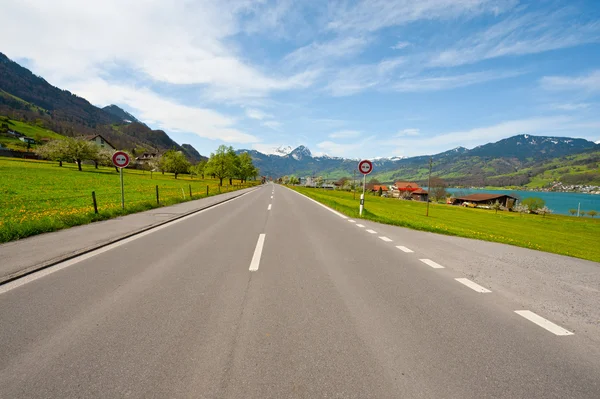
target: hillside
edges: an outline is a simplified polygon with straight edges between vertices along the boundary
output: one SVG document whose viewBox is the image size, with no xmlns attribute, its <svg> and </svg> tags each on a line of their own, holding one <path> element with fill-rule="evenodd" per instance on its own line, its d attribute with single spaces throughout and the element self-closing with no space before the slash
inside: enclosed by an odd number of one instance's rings
<svg viewBox="0 0 600 399">
<path fill-rule="evenodd" d="M 535 136 L 523 134 L 473 148 L 471 150 L 461 147 L 433 155 L 433 175 L 444 178 L 450 185 L 481 186 L 522 186 L 541 187 L 549 185 L 554 181 L 561 181 L 566 184 L 600 184 L 600 146 L 588 140 L 559 137 Z M 242 150 L 250 153 L 262 174 L 274 177 L 293 174 L 301 177 L 319 175 L 329 179 L 335 179 L 353 175 L 358 160 L 324 156 L 314 158 L 307 147 L 301 146 L 286 155 L 263 154 L 254 150 Z M 374 160 L 374 172 L 372 176 L 383 182 L 392 182 L 396 180 L 409 180 L 425 182 L 428 174 L 429 155 L 399 159 L 381 158 Z"/>
<path fill-rule="evenodd" d="M 198 152 L 185 149 L 170 138 L 167 133 L 161 130 L 152 130 L 129 113 L 114 105 L 101 109 L 91 104 L 86 100 L 68 91 L 53 86 L 43 79 L 0 53 L 0 117 L 4 118 L 4 123 L 12 122 L 12 129 L 37 139 L 54 138 L 53 133 L 73 137 L 83 135 L 100 134 L 119 149 L 129 150 L 134 153 L 149 152 L 158 152 L 174 149 L 184 152 L 190 161 L 196 162 L 202 158 Z M 10 137 L 3 136 L 0 140 L 4 142 L 8 148 L 19 149 L 19 144 L 11 141 Z M 37 136 L 31 132 L 37 128 Z"/>
</svg>

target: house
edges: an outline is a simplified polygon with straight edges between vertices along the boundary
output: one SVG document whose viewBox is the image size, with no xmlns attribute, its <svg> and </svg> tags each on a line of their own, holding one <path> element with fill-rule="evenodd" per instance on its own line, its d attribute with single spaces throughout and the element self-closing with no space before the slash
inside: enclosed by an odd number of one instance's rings
<svg viewBox="0 0 600 399">
<path fill-rule="evenodd" d="M 152 160 L 157 158 L 158 156 L 158 154 L 154 153 L 143 153 L 142 155 L 135 158 L 136 162 L 143 163 L 145 163 Z"/>
<path fill-rule="evenodd" d="M 421 188 L 419 188 L 416 190 L 411 192 L 411 196 L 413 200 L 418 201 L 422 201 L 427 202 L 428 200 L 428 191 L 425 190 Z"/>
<path fill-rule="evenodd" d="M 373 185 L 373 187 L 371 189 L 372 192 L 378 192 L 381 187 L 382 192 L 388 192 L 389 190 L 388 186 L 384 185 Z"/>
<path fill-rule="evenodd" d="M 407 191 L 412 192 L 417 190 L 421 188 L 420 187 L 417 183 L 405 181 L 396 181 L 393 186 L 396 190 L 405 192 Z"/>
<path fill-rule="evenodd" d="M 454 198 L 452 204 L 454 205 L 473 204 L 477 206 L 492 206 L 497 200 L 501 206 L 506 207 L 509 200 L 513 201 L 513 205 L 517 200 L 517 198 L 506 194 L 497 194 L 480 193 L 476 194 L 473 194 L 458 198 Z"/>
<path fill-rule="evenodd" d="M 90 135 L 88 136 L 83 136 L 84 139 L 94 142 L 97 145 L 102 148 L 108 148 L 106 149 L 116 150 L 116 148 L 106 140 L 103 136 L 99 135 Z"/>
<path fill-rule="evenodd" d="M 32 138 L 26 136 L 23 136 L 19 137 L 19 140 L 29 144 L 35 144 L 35 140 Z"/>
</svg>

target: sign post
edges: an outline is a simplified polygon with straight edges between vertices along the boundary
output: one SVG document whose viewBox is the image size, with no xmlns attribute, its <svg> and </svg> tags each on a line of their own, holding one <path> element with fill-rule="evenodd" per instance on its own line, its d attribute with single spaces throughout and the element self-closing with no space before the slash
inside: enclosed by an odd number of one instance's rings
<svg viewBox="0 0 600 399">
<path fill-rule="evenodd" d="M 366 187 L 366 176 L 372 172 L 373 168 L 371 161 L 367 160 L 361 160 L 358 165 L 358 168 L 359 172 L 363 174 L 363 191 L 360 198 L 359 216 L 362 216 L 363 211 L 364 207 L 364 202 Z"/>
<path fill-rule="evenodd" d="M 123 172 L 123 168 L 127 167 L 130 163 L 130 159 L 127 153 L 120 151 L 118 151 L 113 154 L 112 159 L 114 165 L 119 168 L 120 174 L 121 198 L 122 209 L 124 209 L 124 193 Z"/>
</svg>

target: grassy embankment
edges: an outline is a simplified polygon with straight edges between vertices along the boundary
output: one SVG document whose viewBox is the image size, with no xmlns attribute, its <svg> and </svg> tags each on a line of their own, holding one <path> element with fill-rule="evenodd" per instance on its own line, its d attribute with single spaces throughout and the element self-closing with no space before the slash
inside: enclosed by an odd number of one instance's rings
<svg viewBox="0 0 600 399">
<path fill-rule="evenodd" d="M 37 234 L 106 219 L 190 200 L 189 190 L 191 184 L 193 199 L 206 197 L 206 188 L 209 187 L 209 195 L 215 195 L 230 190 L 247 187 L 257 183 L 253 181 L 241 186 L 234 180 L 234 187 L 228 187 L 225 180 L 223 188 L 219 189 L 218 180 L 206 179 L 191 179 L 189 175 L 180 175 L 176 181 L 172 174 L 149 173 L 138 170 L 124 170 L 125 201 L 125 209 L 121 210 L 120 184 L 119 175 L 114 168 L 104 168 L 94 169 L 94 165 L 85 165 L 82 172 L 77 171 L 76 165 L 66 163 L 60 168 L 56 162 L 36 161 L 5 158 L 0 158 L 0 242 L 5 242 Z M 94 213 L 91 191 L 96 192 L 99 214 Z M 160 206 L 156 201 L 156 185 L 159 186 Z"/>
<path fill-rule="evenodd" d="M 61 139 L 65 137 L 52 131 L 39 126 L 13 120 L 5 116 L 0 116 L 0 124 L 4 124 L 8 125 L 9 130 L 13 130 L 25 135 L 34 139 L 39 143 L 43 139 Z M 20 141 L 17 137 L 6 134 L 0 135 L 0 144 L 4 147 L 12 150 L 21 151 L 27 151 L 27 143 Z M 34 144 L 30 146 L 32 151 L 38 146 Z"/>
<path fill-rule="evenodd" d="M 526 214 L 522 215 L 510 212 L 497 212 L 481 209 L 470 209 L 454 206 L 430 203 L 429 217 L 425 216 L 426 203 L 393 199 L 367 195 L 363 215 L 364 219 L 426 231 L 503 243 L 600 262 L 600 219 L 580 218 L 558 215 L 539 216 Z M 354 201 L 352 193 L 297 187 L 291 188 L 351 217 L 358 218 L 359 194 Z"/>
</svg>

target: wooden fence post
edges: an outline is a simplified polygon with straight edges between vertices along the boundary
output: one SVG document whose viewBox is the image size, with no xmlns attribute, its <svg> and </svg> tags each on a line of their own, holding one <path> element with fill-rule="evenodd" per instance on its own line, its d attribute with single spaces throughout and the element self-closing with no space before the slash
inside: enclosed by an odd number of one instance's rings
<svg viewBox="0 0 600 399">
<path fill-rule="evenodd" d="M 160 205 L 159 196 L 159 188 L 157 184 L 156 187 L 156 197 L 157 205 Z"/>
<path fill-rule="evenodd" d="M 192 191 L 191 184 L 189 184 L 189 191 L 190 199 L 192 199 Z"/>
<path fill-rule="evenodd" d="M 209 195 L 209 187 L 207 184 L 206 189 L 206 194 L 208 198 Z"/>
<path fill-rule="evenodd" d="M 98 214 L 97 202 L 96 198 L 95 191 L 92 191 L 92 195 L 94 210 L 95 214 Z"/>
</svg>

